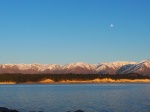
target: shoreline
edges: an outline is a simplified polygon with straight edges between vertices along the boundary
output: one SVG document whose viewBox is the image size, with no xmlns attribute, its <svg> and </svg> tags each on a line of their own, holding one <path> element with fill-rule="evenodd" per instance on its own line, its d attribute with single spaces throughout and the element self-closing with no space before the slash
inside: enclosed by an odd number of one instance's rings
<svg viewBox="0 0 150 112">
<path fill-rule="evenodd" d="M 0 82 L 0 84 L 11 84 L 9 85 L 14 84 L 86 84 L 88 83 L 93 84 L 108 83 L 150 83 L 150 79 L 120 79 L 114 80 L 116 79 L 106 78 L 102 79 L 96 78 L 98 79 L 90 80 L 85 80 L 87 81 L 83 80 L 64 80 L 56 82 L 50 79 L 46 79 L 41 81 L 35 82 L 22 82 L 24 83 L 20 82 L 22 83 L 18 82 L 11 82 L 13 81 L 7 82 Z"/>
<path fill-rule="evenodd" d="M 21 112 L 17 110 L 12 110 L 8 108 L 4 107 L 0 107 L 0 112 Z M 77 111 L 72 111 L 73 112 L 85 112 L 82 110 L 75 110 Z M 28 111 L 31 112 L 37 112 L 35 111 Z M 44 112 L 42 111 L 37 111 L 40 112 Z M 67 111 L 67 112 L 71 112 L 71 111 Z"/>
</svg>

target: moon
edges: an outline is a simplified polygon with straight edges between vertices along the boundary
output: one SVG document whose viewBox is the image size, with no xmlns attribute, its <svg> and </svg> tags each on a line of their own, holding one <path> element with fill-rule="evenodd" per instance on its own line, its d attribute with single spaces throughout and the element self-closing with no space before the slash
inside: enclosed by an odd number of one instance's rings
<svg viewBox="0 0 150 112">
<path fill-rule="evenodd" d="M 112 24 L 110 24 L 110 27 L 113 28 L 115 26 Z"/>
</svg>

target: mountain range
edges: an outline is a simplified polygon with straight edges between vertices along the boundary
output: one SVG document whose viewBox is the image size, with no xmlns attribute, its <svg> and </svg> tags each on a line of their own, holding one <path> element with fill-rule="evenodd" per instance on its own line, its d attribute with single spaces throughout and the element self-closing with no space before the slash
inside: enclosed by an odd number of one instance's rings
<svg viewBox="0 0 150 112">
<path fill-rule="evenodd" d="M 145 61 L 137 62 L 132 62 L 120 61 L 107 63 L 89 64 L 82 62 L 72 63 L 64 65 L 50 64 L 0 64 L 0 74 L 7 73 L 14 74 L 12 73 L 30 74 L 70 74 L 68 73 L 77 74 L 108 74 L 112 75 L 117 74 L 122 74 L 135 73 L 140 74 L 146 76 L 150 76 L 150 60 L 143 60 Z"/>
</svg>

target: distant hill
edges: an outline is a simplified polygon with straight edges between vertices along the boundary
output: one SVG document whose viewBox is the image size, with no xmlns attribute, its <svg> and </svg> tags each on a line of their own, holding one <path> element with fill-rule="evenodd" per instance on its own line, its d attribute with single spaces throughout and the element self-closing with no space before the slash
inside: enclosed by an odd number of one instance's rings
<svg viewBox="0 0 150 112">
<path fill-rule="evenodd" d="M 68 73 L 75 74 L 107 74 L 111 75 L 118 74 L 126 74 L 133 73 L 140 74 L 146 76 L 150 76 L 150 60 L 143 60 L 145 61 L 137 62 L 130 62 L 122 61 L 106 63 L 93 64 L 89 64 L 82 62 L 72 63 L 64 65 L 50 64 L 0 64 L 0 74 L 8 73 L 13 74 L 17 73 L 26 74 L 70 74 Z"/>
</svg>

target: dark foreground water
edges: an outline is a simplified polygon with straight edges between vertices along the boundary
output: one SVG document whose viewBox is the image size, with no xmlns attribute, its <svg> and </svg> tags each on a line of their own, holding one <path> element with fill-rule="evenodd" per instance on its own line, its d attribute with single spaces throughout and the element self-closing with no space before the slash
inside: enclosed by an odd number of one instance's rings
<svg viewBox="0 0 150 112">
<path fill-rule="evenodd" d="M 0 107 L 7 107 L 11 109 L 16 109 L 22 112 L 36 111 L 51 112 L 59 112 L 74 111 L 80 109 L 85 111 L 86 112 L 150 112 L 150 84 L 143 84 L 139 83 L 137 84 L 68 84 L 46 85 L 0 85 Z"/>
</svg>

